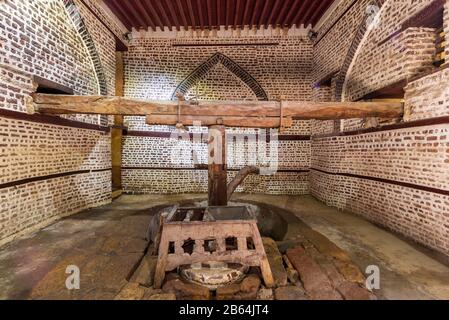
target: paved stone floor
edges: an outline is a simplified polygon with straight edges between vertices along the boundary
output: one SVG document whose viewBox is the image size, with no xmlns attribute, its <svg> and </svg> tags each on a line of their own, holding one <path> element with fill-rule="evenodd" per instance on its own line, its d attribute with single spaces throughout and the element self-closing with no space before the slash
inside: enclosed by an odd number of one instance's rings
<svg viewBox="0 0 449 320">
<path fill-rule="evenodd" d="M 31 235 L 16 240 L 0 248 L 0 299 L 111 299 L 117 296 L 123 288 L 143 257 L 148 245 L 144 238 L 150 218 L 157 211 L 156 207 L 188 199 L 202 199 L 205 195 L 149 196 L 136 196 L 124 195 L 109 205 L 83 212 L 55 223 Z M 328 207 L 309 196 L 277 196 L 236 194 L 233 201 L 251 201 L 273 205 L 293 212 L 302 223 L 290 223 L 287 236 L 293 236 L 297 233 L 306 232 L 303 223 L 329 239 L 337 246 L 347 252 L 355 264 L 362 270 L 371 265 L 380 267 L 381 289 L 375 292 L 379 299 L 449 299 L 449 267 L 429 251 L 424 249 L 374 225 L 360 217 Z M 70 265 L 76 265 L 82 270 L 81 279 L 82 290 L 68 292 L 65 288 L 66 268 Z"/>
</svg>

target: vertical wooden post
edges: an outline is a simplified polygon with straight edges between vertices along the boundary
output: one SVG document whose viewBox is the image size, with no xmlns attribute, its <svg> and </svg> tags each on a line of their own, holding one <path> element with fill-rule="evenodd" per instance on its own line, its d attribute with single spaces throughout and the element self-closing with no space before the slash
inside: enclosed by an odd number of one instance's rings
<svg viewBox="0 0 449 320">
<path fill-rule="evenodd" d="M 122 189 L 122 172 L 121 168 L 122 164 L 122 148 L 123 126 L 123 116 L 114 116 L 114 125 L 111 131 L 111 144 L 112 178 L 112 188 L 114 193 Z M 124 71 L 123 52 L 116 52 L 116 96 L 124 96 Z"/>
<path fill-rule="evenodd" d="M 208 155 L 208 190 L 209 194 L 208 198 L 209 206 L 227 206 L 227 171 L 226 148 L 226 134 L 224 125 L 214 125 L 209 128 Z"/>
</svg>

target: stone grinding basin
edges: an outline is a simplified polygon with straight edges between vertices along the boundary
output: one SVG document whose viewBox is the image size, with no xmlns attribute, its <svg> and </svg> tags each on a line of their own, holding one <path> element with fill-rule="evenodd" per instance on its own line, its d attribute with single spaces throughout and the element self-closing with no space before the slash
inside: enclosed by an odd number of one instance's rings
<svg viewBox="0 0 449 320">
<path fill-rule="evenodd" d="M 239 282 L 245 277 L 250 267 L 238 264 L 234 264 L 210 261 L 211 262 L 186 265 L 179 268 L 179 273 L 181 277 L 189 282 L 205 286 L 211 290 L 215 290 L 219 287 Z"/>
</svg>

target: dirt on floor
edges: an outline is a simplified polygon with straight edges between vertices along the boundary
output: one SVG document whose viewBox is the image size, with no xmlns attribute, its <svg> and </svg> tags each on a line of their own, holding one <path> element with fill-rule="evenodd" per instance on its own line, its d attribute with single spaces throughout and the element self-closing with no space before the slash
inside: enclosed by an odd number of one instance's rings
<svg viewBox="0 0 449 320">
<path fill-rule="evenodd" d="M 149 262 L 147 253 L 149 244 L 145 237 L 150 219 L 164 206 L 183 201 L 200 201 L 205 195 L 188 195 L 166 196 L 157 195 L 139 196 L 124 195 L 109 205 L 81 213 L 64 219 L 27 237 L 16 240 L 0 248 L 0 299 L 124 299 L 128 298 L 169 299 L 176 298 L 170 292 L 156 291 L 140 286 L 135 280 L 139 270 Z M 321 262 L 344 274 L 344 268 L 339 261 L 349 261 L 351 266 L 346 271 L 348 276 L 352 273 L 358 276 L 353 282 L 362 282 L 366 268 L 374 265 L 380 269 L 380 289 L 373 291 L 379 299 L 449 299 L 449 267 L 415 245 L 357 216 L 328 207 L 309 196 L 288 196 L 242 195 L 234 195 L 234 201 L 238 201 L 265 204 L 279 208 L 278 212 L 288 223 L 285 239 L 276 243 L 281 255 L 295 267 L 307 272 L 306 266 L 315 263 L 307 259 L 311 255 L 315 261 Z M 66 283 L 71 271 L 70 266 L 76 266 L 80 271 L 80 290 L 67 290 Z M 303 288 L 284 289 L 282 285 L 275 295 L 281 298 L 304 296 Z M 258 294 L 269 298 L 274 296 L 274 292 L 262 287 Z M 308 252 L 306 256 L 298 248 L 298 243 Z M 341 289 L 352 292 L 354 288 L 349 286 Z M 173 286 L 179 280 L 172 278 Z M 272 244 L 268 238 L 266 248 Z M 295 275 L 289 274 L 291 283 Z"/>
</svg>

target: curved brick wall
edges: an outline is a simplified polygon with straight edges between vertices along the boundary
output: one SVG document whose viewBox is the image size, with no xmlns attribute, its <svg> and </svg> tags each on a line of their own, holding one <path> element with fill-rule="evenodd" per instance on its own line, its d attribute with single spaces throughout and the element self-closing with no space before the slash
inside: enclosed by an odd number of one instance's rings
<svg viewBox="0 0 449 320">
<path fill-rule="evenodd" d="M 0 2 L 0 24 L 1 28 L 0 43 L 0 244 L 45 226 L 57 219 L 86 209 L 111 202 L 110 135 L 106 128 L 99 128 L 100 116 L 71 116 L 63 117 L 72 120 L 59 120 L 55 117 L 27 116 L 23 99 L 33 91 L 33 76 L 36 75 L 73 89 L 76 94 L 97 94 L 98 90 L 94 68 L 79 34 L 70 21 L 63 1 L 13 0 Z M 107 66 L 104 71 L 107 92 L 113 93 L 115 80 L 115 38 L 79 1 L 75 0 L 98 53 L 102 65 Z"/>
<path fill-rule="evenodd" d="M 449 79 L 447 69 L 434 70 L 431 74 L 411 81 L 412 77 L 428 70 L 432 60 L 434 29 L 408 28 L 392 37 L 402 23 L 428 5 L 430 1 L 387 1 L 384 5 L 379 24 L 372 32 L 363 36 L 346 75 L 347 82 L 343 92 L 346 100 L 356 100 L 367 94 L 399 81 L 408 80 L 405 92 L 406 117 L 399 124 L 363 130 L 365 123 L 364 119 L 342 120 L 337 131 L 329 122 L 314 122 L 312 126 L 312 142 L 310 188 L 312 195 L 329 205 L 351 211 L 443 253 L 449 256 L 449 148 L 449 91 L 446 85 Z M 336 25 L 358 20 L 361 10 L 357 11 L 355 4 Z M 330 95 L 317 92 L 317 97 L 322 101 L 331 100 L 338 88 L 333 78 L 331 86 L 317 90 L 331 91 Z M 323 40 L 315 49 L 314 57 L 334 57 Z M 325 36 L 337 38 L 349 36 L 337 27 Z M 444 25 L 449 25 L 448 16 L 446 12 Z M 316 71 L 324 70 L 320 65 Z"/>
</svg>

